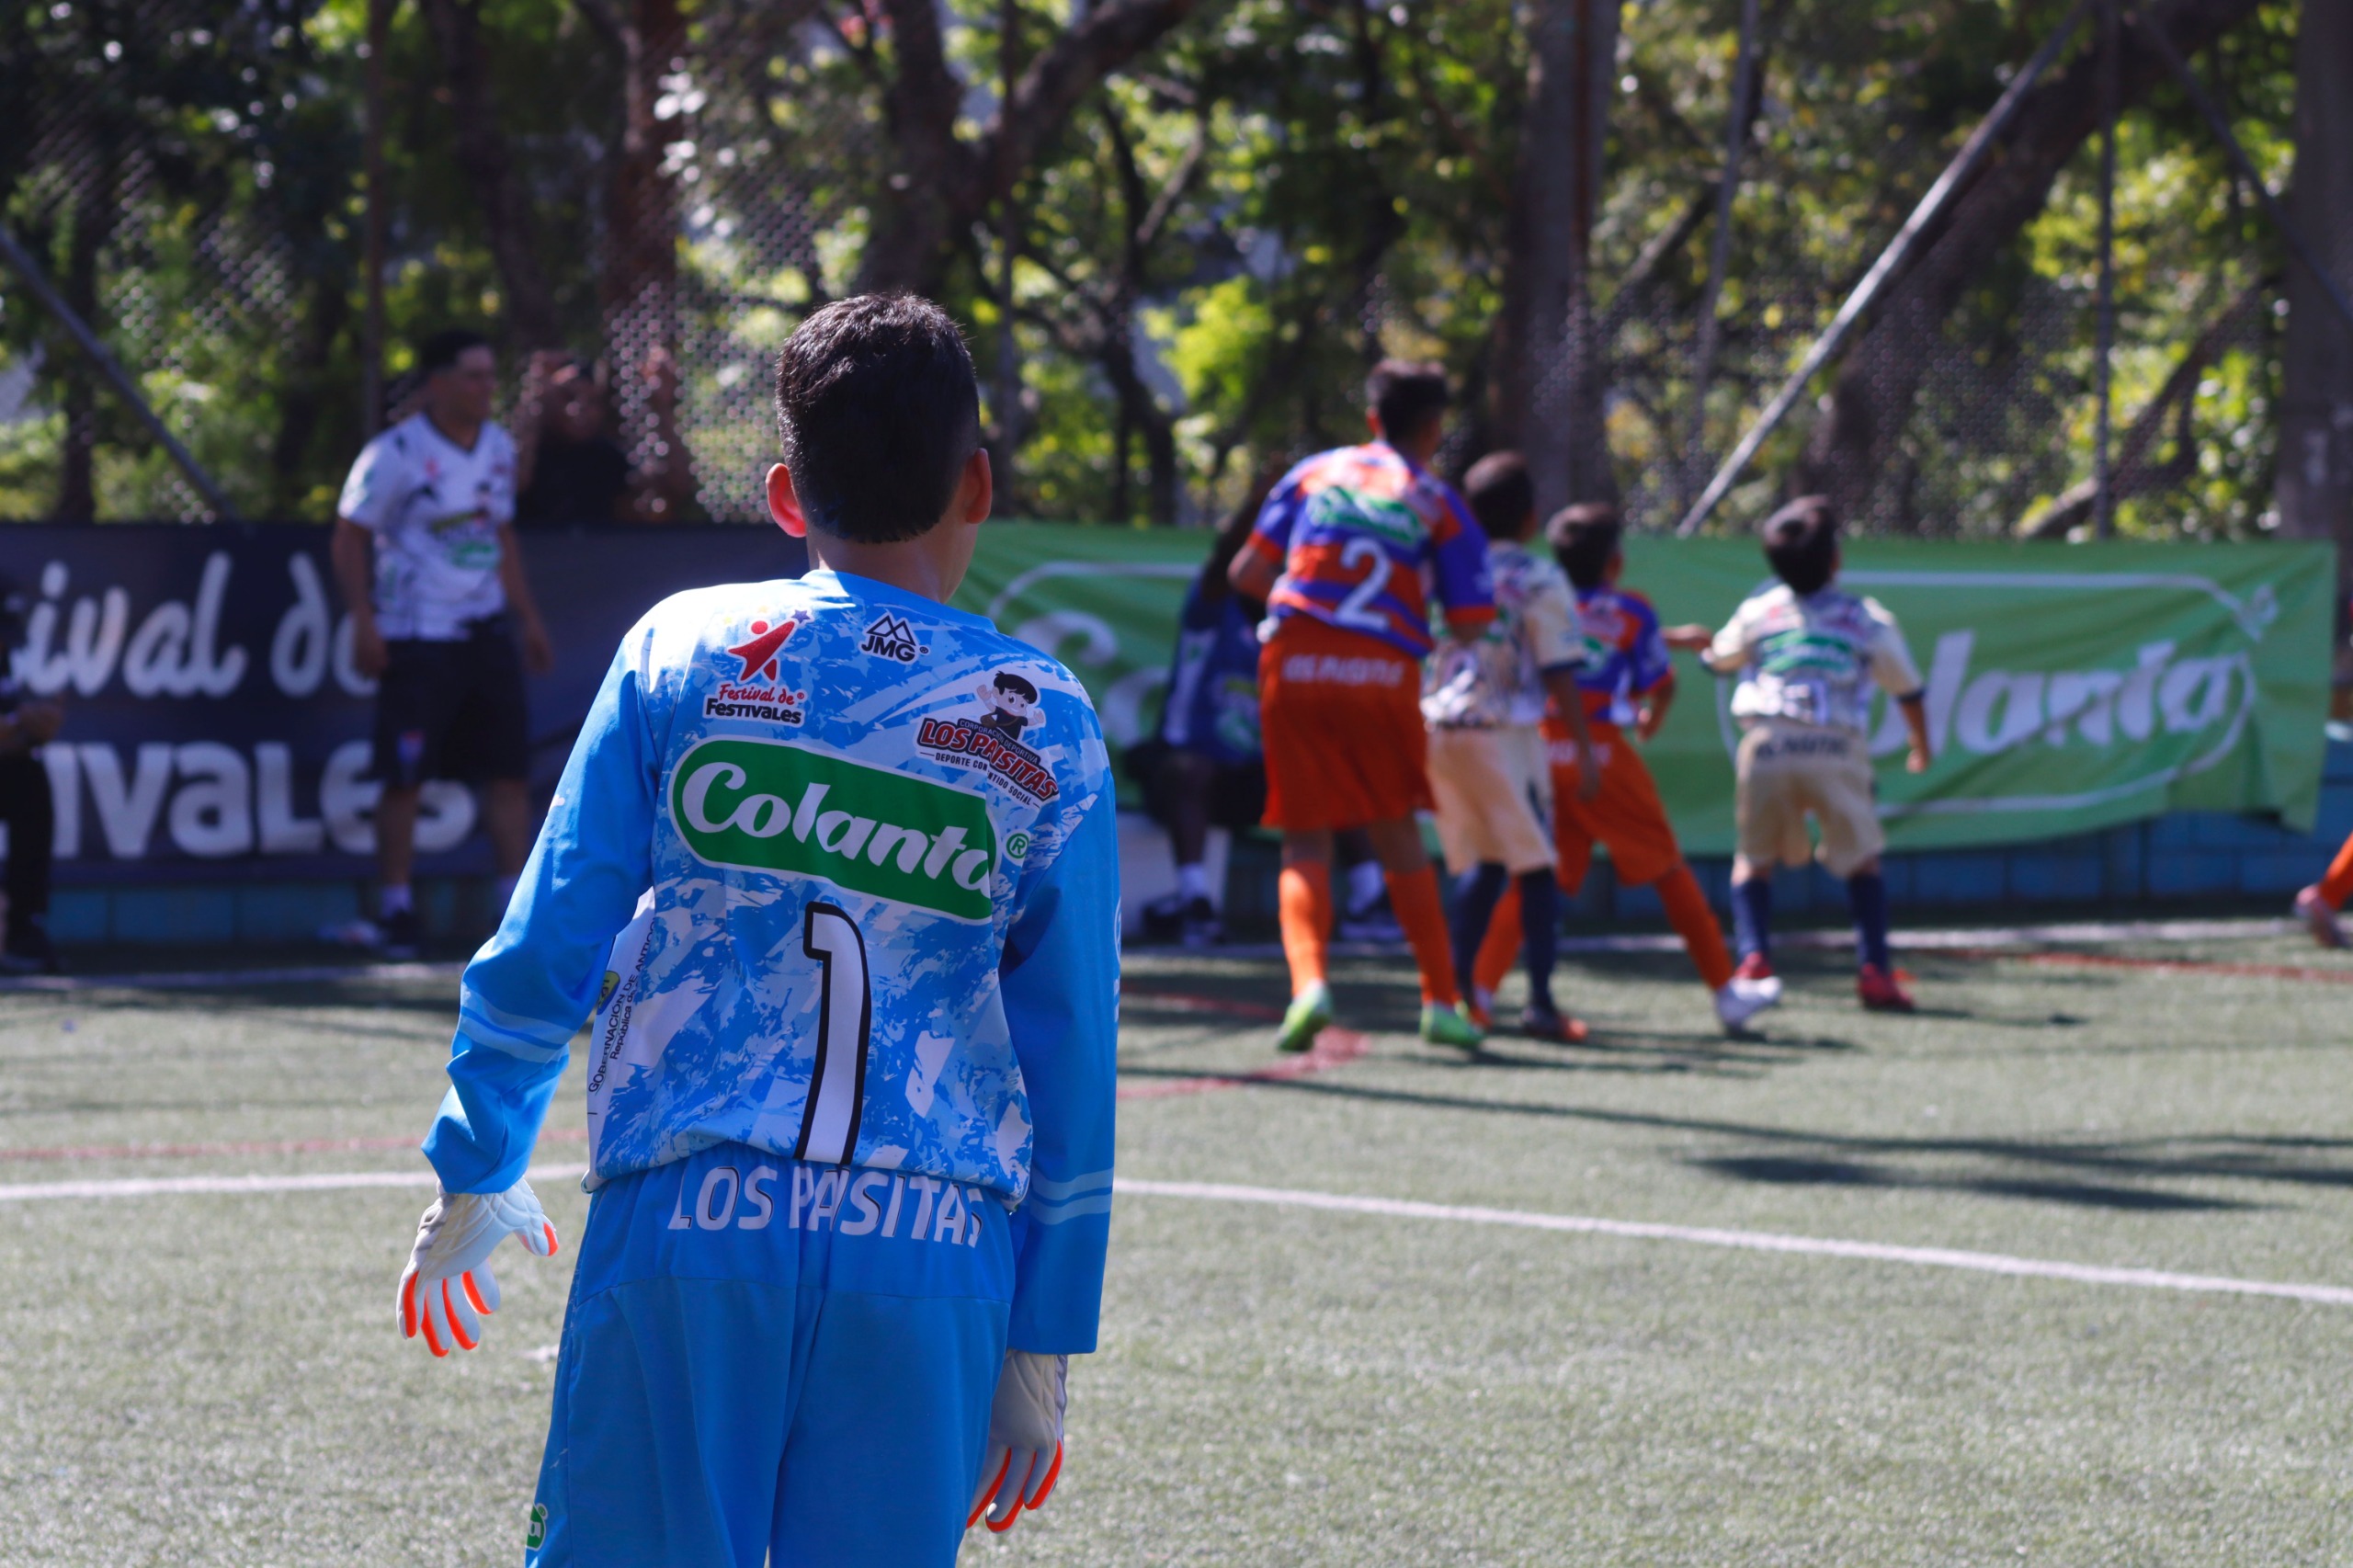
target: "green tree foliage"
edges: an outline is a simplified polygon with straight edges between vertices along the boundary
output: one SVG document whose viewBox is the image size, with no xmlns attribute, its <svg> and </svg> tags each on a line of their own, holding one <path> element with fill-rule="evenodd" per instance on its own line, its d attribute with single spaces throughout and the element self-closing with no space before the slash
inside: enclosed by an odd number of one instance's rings
<svg viewBox="0 0 2353 1568">
<path fill-rule="evenodd" d="M 1459 377 L 1467 414 L 1447 460 L 1464 461 L 1493 438 L 1529 60 L 1525 6 L 1504 0 L 688 0 L 674 57 L 631 54 L 651 0 L 430 0 L 472 30 L 528 259 L 561 342 L 524 340 L 479 176 L 463 159 L 445 41 L 412 0 L 394 10 L 388 58 L 389 369 L 422 332 L 450 322 L 490 329 L 513 369 L 539 347 L 607 357 L 625 419 L 643 421 L 644 343 L 610 341 L 630 276 L 611 262 L 616 181 L 636 92 L 677 262 L 658 335 L 677 358 L 679 429 L 710 513 L 749 517 L 772 439 L 764 408 L 765 360 L 807 309 L 879 278 L 929 287 L 970 326 L 1014 509 L 1038 516 L 1139 523 L 1199 519 L 1236 505 L 1271 467 L 1361 431 L 1360 379 L 1381 353 L 1439 358 Z M 75 0 L 0 12 L 0 94 L 31 110 L 0 117 L 0 216 L 90 312 L 174 426 L 252 513 L 324 517 L 360 433 L 363 0 Z M 1645 0 L 1624 6 L 1591 284 L 1607 363 L 1608 438 L 1620 489 L 1638 522 L 1669 523 L 2064 6 L 2060 0 L 1764 0 L 1762 88 L 1742 168 L 1702 453 L 1688 450 L 1692 356 L 1732 86 L 1738 0 Z M 2178 92 L 2161 85 L 2135 97 L 2122 123 L 2116 415 L 2123 527 L 2150 534 L 2258 528 L 2271 491 L 2280 249 Z M 1897 426 L 1871 521 L 1911 532 L 1985 534 L 2079 522 L 2090 454 L 2096 165 L 2090 144 L 2070 153 L 2041 214 L 1972 276 Z M 97 516 L 180 515 L 191 500 L 11 278 L 0 290 L 0 403 L 31 368 L 17 422 L 0 426 L 0 513 L 53 515 L 82 460 Z M 2199 60 L 2276 189 L 2289 175 L 2294 5 L 2254 2 Z M 1777 437 L 1723 518 L 1750 518 L 1799 471 L 1821 415 L 1807 411 Z M 939 21 L 936 62 L 906 28 Z"/>
</svg>

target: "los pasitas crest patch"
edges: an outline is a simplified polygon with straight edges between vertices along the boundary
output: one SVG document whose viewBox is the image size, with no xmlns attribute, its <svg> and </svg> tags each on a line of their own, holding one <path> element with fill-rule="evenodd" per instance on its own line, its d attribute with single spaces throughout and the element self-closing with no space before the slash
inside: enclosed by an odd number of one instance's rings
<svg viewBox="0 0 2353 1568">
<path fill-rule="evenodd" d="M 779 652 L 799 627 L 792 619 L 751 621 L 749 639 L 724 651 L 724 656 L 736 661 L 736 667 L 722 676 L 716 692 L 705 698 L 702 710 L 705 718 L 753 720 L 796 727 L 805 723 L 807 691 L 791 689 L 779 682 Z"/>
<path fill-rule="evenodd" d="M 911 665 L 920 655 L 927 655 L 931 648 L 919 642 L 906 618 L 885 611 L 866 628 L 861 652 L 870 656 L 884 658 L 904 665 Z"/>
<path fill-rule="evenodd" d="M 975 689 L 983 706 L 980 714 L 947 720 L 927 718 L 921 721 L 916 745 L 934 759 L 987 772 L 1035 801 L 1045 801 L 1058 798 L 1060 786 L 1037 753 L 1020 741 L 1025 733 L 1042 722 L 1037 687 L 1026 676 L 1001 669 Z"/>
</svg>

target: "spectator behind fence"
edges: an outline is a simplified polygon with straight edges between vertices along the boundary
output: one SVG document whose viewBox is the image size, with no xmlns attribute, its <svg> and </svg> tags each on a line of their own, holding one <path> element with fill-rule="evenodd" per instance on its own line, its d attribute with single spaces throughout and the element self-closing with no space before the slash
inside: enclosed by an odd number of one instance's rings
<svg viewBox="0 0 2353 1568">
<path fill-rule="evenodd" d="M 369 441 L 357 460 L 342 492 L 332 551 L 338 585 L 354 619 L 354 659 L 361 672 L 380 679 L 370 776 L 384 786 L 376 814 L 380 886 L 379 920 L 369 936 L 388 958 L 415 956 L 420 935 L 411 885 L 415 830 L 422 786 L 447 778 L 479 785 L 498 879 L 497 907 L 502 915 L 528 854 L 533 831 L 527 789 L 529 749 L 523 662 L 538 674 L 552 668 L 551 650 L 527 582 L 515 533 L 514 448 L 506 433 L 488 418 L 496 383 L 493 351 L 478 334 L 449 329 L 421 346 L 422 408 Z"/>
<path fill-rule="evenodd" d="M 61 966 L 47 928 L 54 832 L 54 803 L 51 778 L 40 748 L 60 732 L 64 715 L 59 704 L 31 698 L 15 672 L 15 655 L 23 644 L 30 597 L 17 582 L 0 575 L 0 820 L 7 828 L 5 944 L 0 946 L 0 972 L 57 974 Z"/>
<path fill-rule="evenodd" d="M 604 385 L 593 369 L 567 353 L 545 351 L 534 355 L 522 397 L 517 464 L 517 501 L 516 521 L 520 527 L 623 520 L 634 515 L 631 494 L 635 479 L 629 459 L 610 433 L 608 402 Z"/>
</svg>

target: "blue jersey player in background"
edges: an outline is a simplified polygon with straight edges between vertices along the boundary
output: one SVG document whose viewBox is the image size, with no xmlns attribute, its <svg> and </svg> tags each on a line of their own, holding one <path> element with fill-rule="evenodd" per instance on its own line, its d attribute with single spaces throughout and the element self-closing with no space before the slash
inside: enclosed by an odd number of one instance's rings
<svg viewBox="0 0 2353 1568">
<path fill-rule="evenodd" d="M 1002 1529 L 1043 1500 L 1059 1471 L 1067 1356 L 1094 1349 L 1111 1199 L 1119 908 L 1113 790 L 1098 721 L 1077 681 L 1051 658 L 944 604 L 963 576 L 993 494 L 970 358 L 953 322 L 926 301 L 869 295 L 814 312 L 780 352 L 776 392 L 785 460 L 769 473 L 771 510 L 811 548 L 806 577 L 687 592 L 653 608 L 618 649 L 502 926 L 466 969 L 448 1096 L 424 1147 L 441 1181 L 398 1293 L 402 1327 L 439 1354 L 475 1344 L 498 1296 L 488 1256 L 508 1233 L 544 1256 L 557 1241 L 523 1175 L 574 1037 L 585 1019 L 593 1195 L 560 1347 L 551 1429 L 527 1539 L 527 1565 L 946 1568 L 973 1517 Z"/>
</svg>

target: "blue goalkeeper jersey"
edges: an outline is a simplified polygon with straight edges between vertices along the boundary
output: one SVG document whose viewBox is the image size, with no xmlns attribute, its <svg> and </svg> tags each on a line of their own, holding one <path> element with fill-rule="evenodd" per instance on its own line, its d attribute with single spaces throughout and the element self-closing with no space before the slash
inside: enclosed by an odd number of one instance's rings
<svg viewBox="0 0 2353 1568">
<path fill-rule="evenodd" d="M 1046 1353 L 1092 1349 L 1110 1203 L 1119 954 L 1116 802 L 1098 720 L 1080 684 L 1058 663 L 976 617 L 855 575 L 818 570 L 801 579 L 693 590 L 660 603 L 623 640 L 577 741 L 504 923 L 466 969 L 448 1096 L 424 1149 L 449 1191 L 500 1191 L 521 1177 L 575 1033 L 586 1020 L 592 1181 L 608 1180 L 731 1142 L 813 1163 L 936 1177 L 1013 1210 L 1018 1243 L 1011 1345 Z"/>
</svg>

